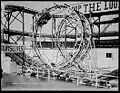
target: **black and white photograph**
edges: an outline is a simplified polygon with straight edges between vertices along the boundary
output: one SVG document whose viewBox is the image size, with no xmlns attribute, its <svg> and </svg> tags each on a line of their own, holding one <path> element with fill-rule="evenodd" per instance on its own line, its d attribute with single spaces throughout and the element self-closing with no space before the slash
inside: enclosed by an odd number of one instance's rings
<svg viewBox="0 0 120 93">
<path fill-rule="evenodd" d="M 1 91 L 118 91 L 119 84 L 118 75 L 119 63 L 119 1 L 89 1 L 79 0 L 77 1 L 1 1 Z"/>
</svg>

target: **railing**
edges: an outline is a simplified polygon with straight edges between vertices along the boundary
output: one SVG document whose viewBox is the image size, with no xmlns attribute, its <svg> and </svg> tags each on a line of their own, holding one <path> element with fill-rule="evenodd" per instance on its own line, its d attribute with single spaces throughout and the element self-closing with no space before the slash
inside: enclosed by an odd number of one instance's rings
<svg viewBox="0 0 120 93">
<path fill-rule="evenodd" d="M 102 74 L 96 73 L 88 73 L 87 72 L 88 76 L 88 77 L 83 77 L 77 76 L 74 75 L 70 77 L 70 78 L 74 80 L 74 83 L 76 83 L 78 87 L 79 84 L 86 84 L 88 83 L 84 83 L 84 81 L 85 79 L 90 81 L 91 85 L 92 86 L 96 87 L 97 89 L 97 87 L 108 88 L 112 88 L 112 86 L 109 82 L 108 80 L 99 79 L 98 76 L 102 76 L 100 75 Z M 103 76 L 109 77 L 113 77 L 118 78 L 118 76 L 107 75 L 101 75 Z M 104 85 L 101 85 L 100 82 L 104 82 Z M 80 75 L 81 73 L 81 75 L 84 74 L 82 72 L 78 74 Z M 89 76 L 91 76 L 93 77 L 89 77 Z"/>
<path fill-rule="evenodd" d="M 35 66 L 30 67 L 24 66 L 24 67 L 26 70 L 25 72 L 28 73 L 29 70 L 29 73 L 33 73 L 32 72 L 36 73 L 36 78 L 39 79 L 37 78 L 42 78 L 50 80 L 51 79 L 55 79 L 51 77 L 52 73 L 53 72 L 49 69 L 43 70 L 39 67 L 35 67 Z M 22 66 L 17 66 L 17 73 L 21 73 L 22 71 L 23 66 L 22 68 Z"/>
</svg>

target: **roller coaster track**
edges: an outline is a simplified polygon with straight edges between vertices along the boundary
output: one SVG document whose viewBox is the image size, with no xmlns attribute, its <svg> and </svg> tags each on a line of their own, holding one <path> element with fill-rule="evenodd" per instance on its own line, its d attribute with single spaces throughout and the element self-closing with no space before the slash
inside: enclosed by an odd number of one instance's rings
<svg viewBox="0 0 120 93">
<path fill-rule="evenodd" d="M 43 10 L 42 13 L 36 15 L 36 17 L 37 21 L 35 22 L 36 28 L 41 28 L 39 29 L 41 29 L 43 25 L 47 24 L 47 23 L 51 18 L 52 15 L 56 13 L 52 11 L 54 11 L 58 9 L 60 9 L 61 12 L 63 8 L 63 10 L 67 9 L 66 10 L 68 9 L 71 12 L 66 13 L 66 15 L 64 15 L 64 19 L 63 19 L 58 27 L 58 31 L 53 35 L 57 36 L 56 42 L 58 42 L 57 47 L 64 59 L 64 61 L 60 63 L 54 64 L 54 66 L 55 64 L 57 68 L 56 69 L 60 70 L 64 69 L 68 69 L 73 66 L 70 64 L 76 65 L 74 64 L 78 64 L 84 60 L 86 56 L 89 52 L 91 49 L 91 44 L 89 43 L 93 42 L 88 40 L 88 42 L 87 40 L 88 38 L 86 39 L 87 35 L 91 37 L 92 33 L 90 32 L 86 32 L 86 30 L 88 31 L 92 29 L 91 27 L 86 27 L 86 23 L 88 22 L 88 26 L 90 24 L 89 20 L 87 20 L 87 18 L 81 13 L 75 10 L 73 10 L 68 6 L 70 5 L 58 5 L 54 6 L 50 8 Z M 59 37 L 64 35 L 61 35 L 62 32 L 62 30 L 61 30 L 66 21 L 67 20 L 70 22 L 72 20 L 73 20 L 72 23 L 69 24 L 72 24 L 71 25 L 75 23 L 77 27 L 78 26 L 80 28 L 82 28 L 78 25 L 82 24 L 83 28 L 83 31 L 81 31 L 81 38 L 82 36 L 83 40 L 81 40 L 82 44 L 75 44 L 75 46 L 78 45 L 79 47 L 77 53 L 76 51 L 72 57 L 68 56 L 65 56 L 63 52 L 63 49 L 61 48 L 60 39 L 64 37 L 59 38 Z M 81 69 L 80 66 L 77 68 Z M 52 67 L 53 69 L 56 67 Z M 38 47 L 34 48 L 37 49 L 37 48 Z M 37 31 L 36 32 L 39 30 L 37 29 Z M 78 62 L 75 61 L 77 60 Z M 67 19 L 71 19 L 69 20 Z M 38 33 L 36 33 L 34 33 L 36 34 Z M 40 36 L 39 38 L 41 38 Z M 78 60 L 79 58 L 79 62 Z M 58 11 L 57 12 L 58 14 Z"/>
<path fill-rule="evenodd" d="M 90 23 L 88 19 L 81 13 L 75 10 L 71 9 L 69 5 L 65 4 L 63 5 L 56 5 L 52 7 L 44 9 L 42 12 L 40 12 L 27 8 L 23 6 L 7 5 L 5 7 L 5 12 L 13 12 L 18 11 L 27 13 L 35 15 L 35 17 L 36 19 L 34 20 L 35 24 L 35 30 L 37 30 L 32 33 L 33 34 L 32 37 L 33 37 L 38 34 L 39 28 L 41 29 L 43 25 L 47 24 L 47 22 L 51 19 L 54 14 L 59 14 L 60 11 L 64 11 L 64 10 L 68 11 L 64 14 L 64 18 L 61 22 L 58 27 L 58 31 L 54 34 L 53 33 L 51 34 L 57 36 L 56 41 L 57 43 L 58 41 L 57 48 L 58 46 L 58 51 L 60 51 L 60 52 L 65 59 L 65 61 L 60 64 L 59 63 L 59 68 L 58 70 L 65 68 L 67 68 L 72 67 L 69 65 L 74 64 L 74 65 L 77 64 L 82 63 L 86 56 L 89 52 L 91 48 L 91 44 L 89 43 L 92 43 L 91 36 L 92 35 L 91 30 L 92 28 L 86 26 L 88 25 L 90 26 Z M 78 49 L 71 58 L 67 56 L 63 53 L 63 48 L 62 48 L 60 43 L 62 37 L 61 37 L 63 26 L 64 25 L 67 20 L 72 26 L 73 23 L 76 27 L 74 28 L 78 28 L 82 31 L 80 33 L 79 31 L 81 42 L 83 43 L 79 44 L 77 40 L 77 42 L 75 42 L 74 48 L 76 45 L 80 47 Z M 47 63 L 44 61 L 40 52 L 37 45 L 35 39 L 33 43 L 33 47 L 32 47 L 34 51 L 35 51 L 37 56 L 40 60 L 40 62 L 36 62 L 39 66 L 43 67 L 44 63 L 45 64 Z M 17 54 L 13 53 L 15 54 L 10 57 L 14 56 L 20 57 L 17 59 L 22 59 L 22 55 L 21 54 Z M 25 60 L 29 65 L 29 60 L 28 62 L 27 57 L 25 54 L 26 60 Z M 41 32 L 39 35 L 39 38 L 41 38 L 40 36 Z M 80 25 L 82 25 L 82 29 L 81 27 Z M 76 36 L 75 40 L 77 38 Z M 60 36 L 61 38 L 59 38 Z M 50 67 L 52 67 L 51 65 Z"/>
<path fill-rule="evenodd" d="M 30 14 L 34 14 L 33 15 L 40 13 L 36 10 L 35 10 L 22 6 L 14 5 L 6 4 L 4 7 L 4 11 L 7 12 L 9 11 L 10 12 L 23 11 L 26 13 Z"/>
</svg>

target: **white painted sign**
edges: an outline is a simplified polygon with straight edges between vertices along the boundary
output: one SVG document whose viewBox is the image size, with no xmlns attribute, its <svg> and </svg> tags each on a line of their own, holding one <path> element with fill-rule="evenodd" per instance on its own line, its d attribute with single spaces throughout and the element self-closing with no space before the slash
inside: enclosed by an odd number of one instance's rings
<svg viewBox="0 0 120 93">
<path fill-rule="evenodd" d="M 103 12 L 110 11 L 119 10 L 119 1 L 100 1 L 96 2 L 89 2 L 91 3 L 85 2 L 87 3 L 73 4 L 71 6 L 72 8 L 83 13 L 97 12 Z"/>
<path fill-rule="evenodd" d="M 23 46 L 12 44 L 1 44 L 1 50 L 8 53 L 14 53 L 23 52 L 24 49 Z"/>
</svg>

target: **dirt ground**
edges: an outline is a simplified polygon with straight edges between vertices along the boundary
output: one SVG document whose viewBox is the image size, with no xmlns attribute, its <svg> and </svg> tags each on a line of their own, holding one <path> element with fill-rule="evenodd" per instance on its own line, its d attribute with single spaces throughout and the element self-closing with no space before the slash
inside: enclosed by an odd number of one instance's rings
<svg viewBox="0 0 120 93">
<path fill-rule="evenodd" d="M 4 76 L 1 80 L 2 83 L 1 84 L 2 85 L 1 88 L 2 91 L 15 91 L 17 90 L 22 91 L 26 90 L 30 91 L 28 90 L 32 91 L 30 90 L 35 91 L 52 91 L 50 90 L 55 91 L 53 90 L 58 91 L 118 91 L 118 89 L 113 89 L 97 88 L 88 86 L 82 85 L 77 86 L 77 85 L 73 83 L 67 82 L 56 80 L 50 80 L 48 81 L 47 79 L 45 80 L 38 79 L 33 77 L 23 76 L 23 77 L 15 75 L 10 75 L 12 76 L 7 75 L 6 77 Z M 6 82 L 10 81 L 11 82 L 7 83 L 4 81 L 7 80 L 9 80 Z M 6 83 L 4 85 L 3 82 L 4 83 Z M 7 79 L 6 78 L 7 76 Z M 8 84 L 6 85 L 5 85 L 6 84 Z"/>
</svg>

